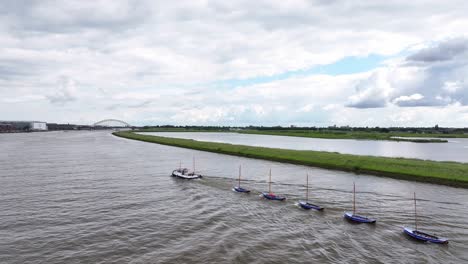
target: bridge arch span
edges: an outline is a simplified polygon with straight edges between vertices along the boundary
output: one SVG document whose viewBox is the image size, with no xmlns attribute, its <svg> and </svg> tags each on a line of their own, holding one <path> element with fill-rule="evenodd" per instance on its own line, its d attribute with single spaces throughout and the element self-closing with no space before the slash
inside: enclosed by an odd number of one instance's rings
<svg viewBox="0 0 468 264">
<path fill-rule="evenodd" d="M 125 127 L 130 127 L 132 126 L 128 123 L 124 121 L 116 119 L 105 119 L 94 123 L 93 126 L 98 126 L 105 125 L 107 123 L 113 122 L 123 125 Z"/>
</svg>

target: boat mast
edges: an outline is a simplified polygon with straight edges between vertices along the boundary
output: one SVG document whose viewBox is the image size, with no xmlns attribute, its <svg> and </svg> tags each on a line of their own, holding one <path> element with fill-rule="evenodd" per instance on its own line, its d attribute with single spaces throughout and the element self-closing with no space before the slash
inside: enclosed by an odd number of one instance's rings
<svg viewBox="0 0 468 264">
<path fill-rule="evenodd" d="M 193 172 L 195 175 L 195 159 L 193 156 Z"/>
<path fill-rule="evenodd" d="M 269 175 L 269 194 L 271 194 L 271 170 L 270 168 Z"/>
<path fill-rule="evenodd" d="M 306 202 L 308 202 L 308 179 L 309 177 L 307 172 L 306 183 Z"/>
<path fill-rule="evenodd" d="M 416 203 L 416 195 L 414 191 L 414 205 L 415 205 L 414 209 L 415 219 L 414 218 L 415 222 L 415 229 L 417 232 L 417 218 Z"/>
<path fill-rule="evenodd" d="M 181 161 L 179 161 L 179 170 L 181 170 Z"/>
<path fill-rule="evenodd" d="M 353 216 L 355 213 L 355 182 L 353 182 Z"/>
<path fill-rule="evenodd" d="M 241 165 L 239 165 L 239 171 L 238 184 L 239 189 L 240 188 L 241 174 Z"/>
</svg>

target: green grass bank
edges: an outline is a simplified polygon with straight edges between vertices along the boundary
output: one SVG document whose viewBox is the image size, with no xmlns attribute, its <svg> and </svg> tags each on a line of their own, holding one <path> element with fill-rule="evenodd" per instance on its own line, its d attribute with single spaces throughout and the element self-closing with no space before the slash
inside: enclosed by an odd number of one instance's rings
<svg viewBox="0 0 468 264">
<path fill-rule="evenodd" d="M 231 155 L 305 165 L 329 169 L 333 169 L 358 173 L 363 173 L 400 179 L 432 183 L 468 188 L 468 163 L 427 161 L 415 159 L 362 156 L 336 153 L 332 152 L 310 151 L 293 150 L 259 147 L 221 143 L 197 141 L 189 139 L 180 139 L 137 134 L 129 131 L 113 132 L 113 134 L 120 137 L 154 143 Z"/>
</svg>

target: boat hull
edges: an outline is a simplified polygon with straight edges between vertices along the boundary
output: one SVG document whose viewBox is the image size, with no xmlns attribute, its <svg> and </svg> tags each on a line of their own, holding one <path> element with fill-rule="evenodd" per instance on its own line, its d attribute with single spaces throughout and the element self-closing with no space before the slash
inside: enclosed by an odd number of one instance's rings
<svg viewBox="0 0 468 264">
<path fill-rule="evenodd" d="M 188 174 L 184 174 L 176 170 L 172 172 L 172 176 L 175 177 L 183 179 L 195 179 L 202 178 L 202 176 L 197 174 L 190 173 Z"/>
<path fill-rule="evenodd" d="M 286 197 L 280 196 L 270 193 L 265 193 L 265 192 L 261 194 L 261 196 L 269 200 L 273 200 L 282 201 L 286 200 Z"/>
<path fill-rule="evenodd" d="M 244 188 L 238 186 L 234 186 L 232 190 L 236 192 L 243 193 L 250 193 L 250 190 L 248 190 Z"/>
<path fill-rule="evenodd" d="M 376 223 L 376 219 L 369 218 L 362 216 L 357 215 L 349 212 L 346 212 L 344 215 L 345 218 L 351 221 L 359 223 Z"/>
<path fill-rule="evenodd" d="M 317 205 L 312 204 L 305 201 L 299 201 L 299 205 L 304 209 L 308 210 L 312 209 L 321 211 L 321 210 L 325 209 L 324 208 Z"/>
<path fill-rule="evenodd" d="M 430 235 L 428 234 L 423 232 L 417 231 L 411 228 L 406 227 L 403 229 L 404 233 L 413 238 L 420 241 L 433 243 L 442 244 L 446 244 L 448 243 L 448 239 L 442 238 L 436 237 L 438 236 Z"/>
</svg>

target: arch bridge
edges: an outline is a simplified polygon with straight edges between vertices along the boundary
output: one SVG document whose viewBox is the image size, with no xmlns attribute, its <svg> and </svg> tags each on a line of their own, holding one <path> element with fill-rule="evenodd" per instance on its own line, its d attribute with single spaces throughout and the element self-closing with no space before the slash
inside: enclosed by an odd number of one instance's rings
<svg viewBox="0 0 468 264">
<path fill-rule="evenodd" d="M 98 126 L 109 127 L 132 127 L 130 124 L 124 121 L 116 119 L 105 119 L 94 123 L 93 125 L 94 127 Z"/>
</svg>

